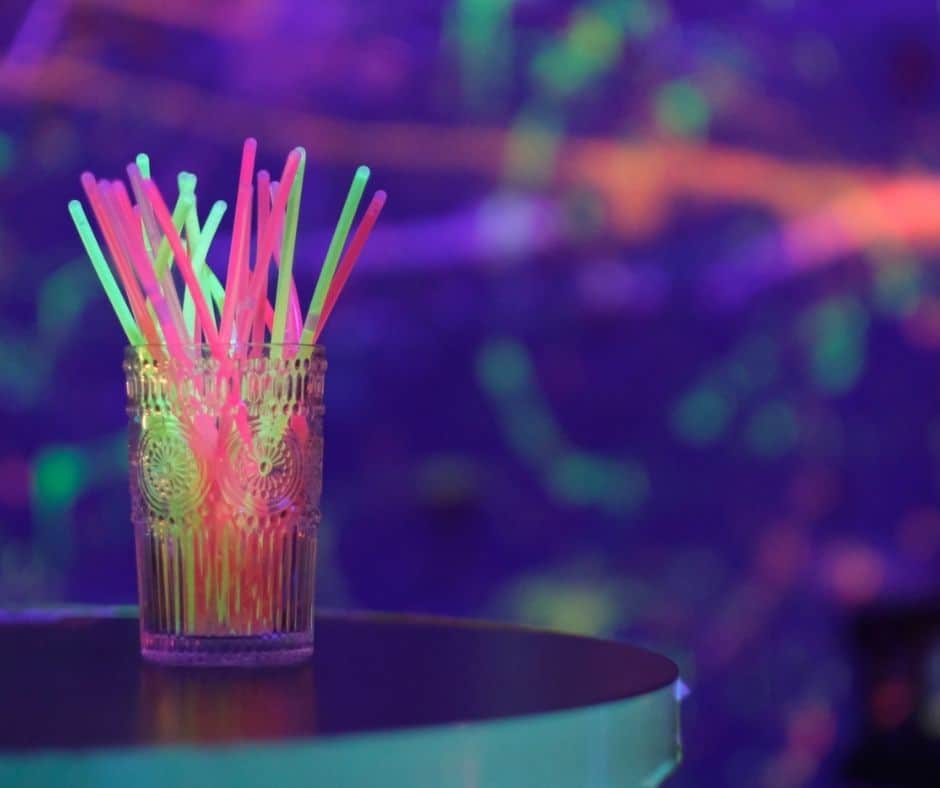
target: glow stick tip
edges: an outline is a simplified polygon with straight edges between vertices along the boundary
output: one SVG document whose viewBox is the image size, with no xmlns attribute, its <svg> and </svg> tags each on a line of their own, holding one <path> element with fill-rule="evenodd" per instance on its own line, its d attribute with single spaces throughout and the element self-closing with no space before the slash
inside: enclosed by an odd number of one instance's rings
<svg viewBox="0 0 940 788">
<path fill-rule="evenodd" d="M 136 157 L 135 161 L 144 179 L 150 179 L 150 160 L 148 154 L 141 152 Z"/>
<path fill-rule="evenodd" d="M 246 186 L 250 186 L 255 162 L 257 147 L 257 139 L 250 137 L 245 140 L 243 147 L 239 177 L 239 188 Z"/>
<path fill-rule="evenodd" d="M 197 183 L 197 176 L 192 173 L 185 171 L 183 171 L 178 174 L 178 185 L 180 192 L 190 194 L 195 191 Z"/>
<path fill-rule="evenodd" d="M 365 165 L 361 165 L 356 169 L 355 177 L 361 179 L 370 177 L 371 172 L 369 167 Z"/>
</svg>

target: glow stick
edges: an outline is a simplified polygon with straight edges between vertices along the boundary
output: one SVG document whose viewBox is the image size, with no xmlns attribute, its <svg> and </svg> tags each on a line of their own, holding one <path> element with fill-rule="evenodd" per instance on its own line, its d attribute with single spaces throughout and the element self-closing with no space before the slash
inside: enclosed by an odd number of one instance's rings
<svg viewBox="0 0 940 788">
<path fill-rule="evenodd" d="M 301 148 L 292 150 L 287 158 L 281 180 L 282 188 L 278 190 L 272 209 L 272 215 L 283 214 L 291 187 L 298 170 L 301 156 Z M 247 309 L 243 318 L 238 321 L 239 342 L 249 337 L 254 310 L 265 296 L 267 281 L 255 276 L 251 279 L 249 298 L 245 300 Z M 261 257 L 270 256 L 275 245 L 276 241 L 275 231 L 277 223 L 269 220 L 261 245 Z"/>
<path fill-rule="evenodd" d="M 323 308 L 339 257 L 348 235 L 351 224 L 370 174 L 369 167 L 361 166 L 356 171 L 327 252 L 304 323 L 305 327 L 301 339 L 302 343 L 307 344 L 313 342 L 313 334 Z"/>
<path fill-rule="evenodd" d="M 144 187 L 148 198 L 154 209 L 156 220 L 161 227 L 176 259 L 177 264 L 187 286 L 192 291 L 196 310 L 213 354 L 220 363 L 227 363 L 227 357 L 208 310 L 208 305 L 200 284 L 194 273 L 189 257 L 184 248 L 179 234 L 162 196 L 153 181 L 144 181 Z"/>
<path fill-rule="evenodd" d="M 146 179 L 138 166 L 128 165 L 127 172 L 138 203 L 141 217 L 145 230 L 145 240 L 150 239 L 145 245 L 152 255 L 156 249 L 154 268 L 170 310 L 170 315 L 176 331 L 182 335 L 188 335 L 174 280 L 169 270 L 170 252 L 168 244 L 163 240 L 142 186 Z M 190 175 L 185 179 L 180 179 L 181 191 L 174 212 L 174 218 L 183 215 L 176 227 L 181 227 L 186 215 L 181 206 L 184 196 L 190 198 L 192 205 L 196 179 L 194 175 Z M 146 162 L 149 173 L 149 157 Z"/>
<path fill-rule="evenodd" d="M 373 197 L 362 220 L 353 235 L 348 248 L 343 256 L 327 296 L 322 313 L 319 317 L 312 335 L 312 341 L 316 343 L 358 258 L 371 232 L 386 201 L 387 196 L 384 191 L 378 191 Z"/>
<path fill-rule="evenodd" d="M 210 210 L 203 227 L 199 228 L 197 214 L 195 208 L 188 215 L 186 221 L 186 233 L 191 246 L 193 269 L 205 290 L 210 276 L 214 279 L 215 275 L 206 264 L 207 254 L 227 208 L 225 201 L 217 201 Z M 192 333 L 195 325 L 195 312 L 194 303 L 191 291 L 187 287 L 184 295 L 183 314 L 188 330 Z"/>
<path fill-rule="evenodd" d="M 154 260 L 155 272 L 161 280 L 170 267 L 175 253 L 165 234 Z M 184 210 L 182 204 L 185 195 L 180 195 L 174 208 L 172 214 L 173 227 L 177 236 L 183 229 L 188 209 Z M 191 207 L 192 201 L 188 200 L 187 205 Z M 153 183 L 152 179 L 144 183 Z"/>
<path fill-rule="evenodd" d="M 150 162 L 148 154 L 141 152 L 143 153 L 138 154 L 135 160 L 142 177 L 142 178 L 147 179 L 151 178 Z"/>
<path fill-rule="evenodd" d="M 195 275 L 189 257 L 184 248 L 179 234 L 174 225 L 164 200 L 154 182 L 150 180 L 144 182 L 144 186 L 155 212 L 156 218 L 173 250 L 180 271 L 188 287 L 192 290 L 196 311 L 212 353 L 217 360 L 224 374 L 233 376 L 233 365 L 227 355 L 227 348 L 222 342 L 209 313 L 209 306 L 201 286 Z M 247 409 L 239 393 L 233 385 L 228 402 L 235 407 L 235 421 L 243 440 L 251 446 L 252 440 L 252 431 L 247 419 Z M 224 448 L 221 440 L 218 447 L 221 452 Z"/>
<path fill-rule="evenodd" d="M 299 342 L 302 329 L 302 319 L 297 288 L 293 277 L 291 277 L 291 286 L 289 308 L 289 321 L 285 333 L 285 343 Z M 280 185 L 276 181 L 271 184 L 272 201 L 276 195 Z M 276 265 L 280 267 L 280 257 L 277 244 L 274 246 L 274 257 Z M 280 226 L 283 217 L 279 215 L 275 236 L 280 237 L 282 230 Z"/>
<path fill-rule="evenodd" d="M 271 340 L 273 344 L 270 355 L 274 358 L 279 358 L 281 354 L 280 344 L 284 342 L 289 298 L 295 249 L 297 224 L 302 191 L 306 157 L 306 153 L 302 148 L 298 150 L 300 157 L 296 176 L 289 187 L 282 186 L 281 190 L 290 189 L 290 196 L 287 208 L 281 252 L 280 266 L 278 272 L 275 302 L 275 309 Z"/>
<path fill-rule="evenodd" d="M 99 279 L 130 345 L 134 346 L 143 344 L 143 335 L 138 327 L 99 245 L 81 203 L 77 200 L 71 200 L 68 205 L 71 216 L 94 269 Z"/>
<path fill-rule="evenodd" d="M 125 290 L 130 307 L 147 344 L 159 346 L 161 342 L 157 329 L 146 306 L 146 302 L 130 263 L 124 255 L 122 247 L 105 209 L 98 184 L 91 172 L 84 172 L 80 179 L 106 241 L 111 251 L 114 263 Z"/>
<path fill-rule="evenodd" d="M 186 246 L 192 256 L 193 267 L 197 277 L 202 283 L 201 267 L 196 258 L 195 251 L 199 244 L 201 232 L 199 225 L 197 206 L 194 204 L 192 209 L 190 210 L 184 223 Z M 196 318 L 192 296 L 188 288 L 184 286 L 184 294 L 182 310 L 186 333 L 193 338 L 194 343 L 198 343 L 201 338 L 201 327 Z"/>
<path fill-rule="evenodd" d="M 136 218 L 127 191 L 122 183 L 118 182 L 112 186 L 106 184 L 104 188 L 105 208 L 110 211 L 111 217 L 135 267 L 142 285 L 159 319 L 165 340 L 172 356 L 183 362 L 187 361 L 188 357 L 183 346 L 184 340 L 174 324 L 166 298 L 155 275 L 152 262 L 143 245 L 142 238 L 136 233 Z M 187 209 L 191 206 L 186 202 Z"/>
<path fill-rule="evenodd" d="M 250 230 L 251 199 L 252 191 L 251 185 L 257 146 L 257 140 L 248 137 L 243 146 L 238 193 L 235 207 L 234 222 L 225 286 L 226 297 L 220 327 L 220 336 L 223 343 L 228 344 L 235 328 L 235 308 L 239 301 L 243 280 L 247 275 L 247 261 L 242 258 L 247 256 L 246 239 L 246 229 Z"/>
<path fill-rule="evenodd" d="M 270 256 L 262 257 L 261 243 L 268 223 L 270 219 L 271 209 L 270 174 L 265 170 L 260 170 L 257 176 L 257 242 L 255 267 L 253 277 L 259 277 L 265 282 L 268 275 Z M 259 307 L 254 310 L 255 314 L 251 332 L 251 342 L 257 344 L 263 343 L 265 330 L 264 311 Z"/>
</svg>

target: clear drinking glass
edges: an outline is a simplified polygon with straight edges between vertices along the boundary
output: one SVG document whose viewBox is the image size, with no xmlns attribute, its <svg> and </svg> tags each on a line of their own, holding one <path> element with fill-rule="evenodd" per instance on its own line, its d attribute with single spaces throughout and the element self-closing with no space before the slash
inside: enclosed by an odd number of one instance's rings
<svg viewBox="0 0 940 788">
<path fill-rule="evenodd" d="M 322 478 L 322 430 L 325 357 L 321 347 L 265 344 L 241 347 L 220 359 L 206 346 L 193 346 L 171 355 L 164 346 L 131 347 L 125 351 L 132 515 L 136 544 L 142 654 L 147 659 L 166 664 L 237 665 L 293 664 L 313 653 L 315 559 Z"/>
</svg>

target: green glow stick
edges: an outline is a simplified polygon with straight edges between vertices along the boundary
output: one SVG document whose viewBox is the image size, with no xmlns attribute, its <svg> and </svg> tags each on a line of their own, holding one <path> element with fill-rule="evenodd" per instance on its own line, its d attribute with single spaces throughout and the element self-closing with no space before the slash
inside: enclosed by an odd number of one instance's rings
<svg viewBox="0 0 940 788">
<path fill-rule="evenodd" d="M 370 174 L 369 168 L 361 165 L 356 171 L 328 249 L 304 323 L 304 327 L 301 339 L 301 343 L 308 344 L 314 342 L 314 335 L 329 289 L 341 253 Z"/>
<path fill-rule="evenodd" d="M 201 231 L 199 225 L 198 212 L 194 205 L 194 209 L 189 212 L 184 223 L 187 245 L 192 258 L 193 271 L 201 283 L 201 265 L 195 254 L 195 250 L 199 248 Z M 199 341 L 195 334 L 195 306 L 190 289 L 186 287 L 184 288 L 183 315 L 185 328 L 188 336 L 192 337 L 194 342 Z"/>
<path fill-rule="evenodd" d="M 138 154 L 135 160 L 143 178 L 148 180 L 151 176 L 150 161 L 148 154 L 142 152 Z M 141 204 L 142 213 L 141 220 L 144 242 L 147 253 L 152 257 L 153 251 L 151 243 L 150 234 L 147 230 L 147 223 L 143 215 L 143 204 Z M 139 201 L 140 195 L 137 195 Z"/>
<path fill-rule="evenodd" d="M 159 281 L 169 269 L 172 258 L 172 252 L 168 239 L 164 236 L 161 242 L 154 264 L 156 275 Z M 192 199 L 186 199 L 188 195 L 180 194 L 172 213 L 172 221 L 177 233 L 181 233 L 187 215 L 192 207 Z"/>
<path fill-rule="evenodd" d="M 191 211 L 185 221 L 186 234 L 191 248 L 193 270 L 205 289 L 212 292 L 214 287 L 211 278 L 222 287 L 215 275 L 205 263 L 212 242 L 227 208 L 225 201 L 217 201 L 210 211 L 202 228 L 199 228 L 198 215 L 195 210 Z M 190 336 L 192 336 L 195 322 L 195 305 L 191 292 L 187 286 L 184 297 L 183 312 L 185 324 Z"/>
<path fill-rule="evenodd" d="M 148 154 L 142 152 L 138 154 L 135 160 L 143 178 L 146 179 L 151 179 L 150 160 Z"/>
<path fill-rule="evenodd" d="M 194 197 L 197 182 L 197 175 L 185 171 L 181 171 L 178 175 L 177 180 L 180 193 L 184 193 Z"/>
<path fill-rule="evenodd" d="M 204 278 L 208 286 L 211 297 L 220 316 L 224 308 L 225 296 L 225 288 L 213 271 L 206 266 L 204 270 Z"/>
<path fill-rule="evenodd" d="M 154 262 L 154 270 L 168 303 L 171 315 L 178 332 L 184 339 L 192 334 L 185 334 L 185 325 L 176 287 L 170 269 L 172 254 L 168 240 L 164 237 L 160 244 L 158 252 Z M 180 232 L 185 222 L 186 217 L 193 209 L 193 195 L 181 193 L 174 208 L 172 219 L 176 231 Z"/>
<path fill-rule="evenodd" d="M 227 623 L 229 618 L 229 598 L 230 575 L 228 541 L 229 528 L 223 528 L 221 536 L 222 566 L 222 574 L 220 587 L 217 596 L 217 616 L 219 623 Z"/>
<path fill-rule="evenodd" d="M 185 546 L 184 560 L 186 575 L 186 585 L 187 589 L 186 610 L 187 631 L 191 633 L 196 631 L 196 587 L 195 561 L 196 562 L 194 529 L 190 529 L 188 542 Z"/>
<path fill-rule="evenodd" d="M 71 216 L 94 269 L 112 306 L 129 343 L 133 346 L 144 344 L 144 340 L 95 236 L 83 207 L 78 200 L 71 200 L 68 205 Z"/>
<path fill-rule="evenodd" d="M 306 158 L 306 151 L 299 147 L 300 158 L 287 206 L 281 252 L 280 267 L 278 271 L 275 305 L 271 333 L 271 342 L 275 344 L 271 349 L 271 358 L 279 358 L 281 354 L 280 344 L 284 342 L 292 279 L 292 272 L 296 242 L 296 235 Z"/>
</svg>

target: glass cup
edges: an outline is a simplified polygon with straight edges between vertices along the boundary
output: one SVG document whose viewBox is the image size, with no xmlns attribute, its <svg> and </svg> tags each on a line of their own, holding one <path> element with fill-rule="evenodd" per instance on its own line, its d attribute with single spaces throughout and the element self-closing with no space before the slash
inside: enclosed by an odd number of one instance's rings
<svg viewBox="0 0 940 788">
<path fill-rule="evenodd" d="M 186 347 L 172 355 L 164 346 L 131 347 L 125 351 L 132 515 L 136 547 L 142 654 L 146 659 L 164 664 L 257 666 L 300 662 L 313 654 L 315 560 L 322 479 L 322 433 L 325 357 L 321 347 L 265 344 L 241 346 L 219 360 L 206 345 Z"/>
</svg>

